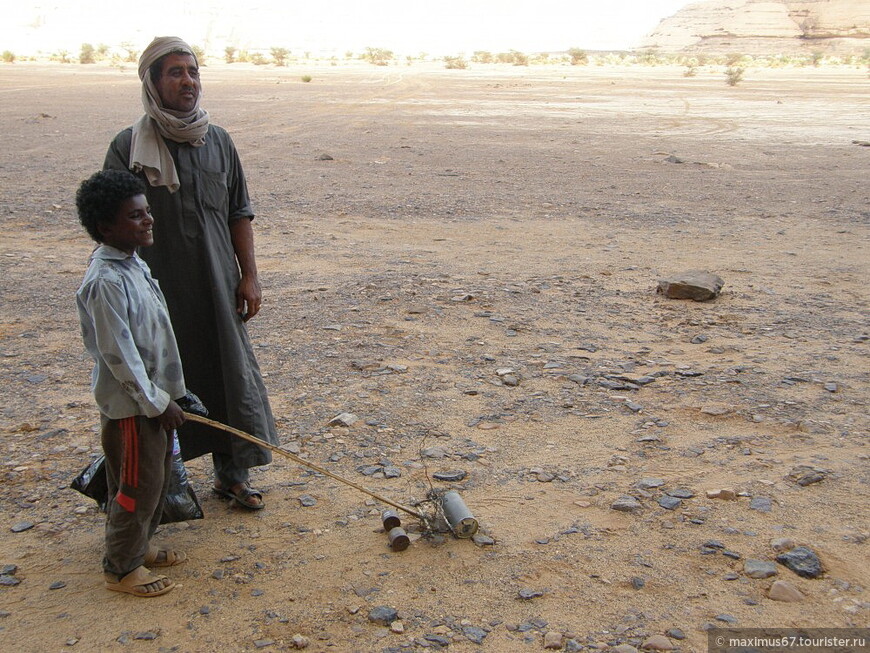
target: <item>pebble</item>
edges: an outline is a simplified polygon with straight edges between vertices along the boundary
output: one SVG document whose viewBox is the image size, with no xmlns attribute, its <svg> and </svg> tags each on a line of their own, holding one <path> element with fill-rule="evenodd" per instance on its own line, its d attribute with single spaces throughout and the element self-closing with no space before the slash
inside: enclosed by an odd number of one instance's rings
<svg viewBox="0 0 870 653">
<path fill-rule="evenodd" d="M 779 553 L 787 551 L 793 549 L 797 544 L 792 538 L 784 537 L 782 538 L 776 538 L 771 540 L 770 544 L 773 550 Z"/>
<path fill-rule="evenodd" d="M 791 584 L 785 581 L 777 580 L 771 586 L 768 592 L 768 597 L 772 600 L 784 602 L 799 602 L 804 600 L 805 596 L 795 587 Z"/>
<path fill-rule="evenodd" d="M 23 521 L 17 523 L 12 526 L 10 530 L 15 533 L 18 533 L 26 531 L 34 527 L 34 523 L 27 521 Z"/>
<path fill-rule="evenodd" d="M 327 426 L 340 426 L 349 427 L 356 423 L 359 419 L 354 413 L 343 412 L 331 419 L 327 424 Z"/>
<path fill-rule="evenodd" d="M 642 649 L 657 650 L 667 651 L 674 650 L 676 647 L 665 635 L 652 635 L 643 642 L 641 646 Z"/>
<path fill-rule="evenodd" d="M 315 498 L 309 495 L 305 494 L 300 496 L 299 499 L 300 504 L 304 507 L 311 507 L 316 505 L 317 501 Z"/>
<path fill-rule="evenodd" d="M 687 499 L 692 498 L 696 495 L 694 492 L 688 489 L 684 488 L 677 488 L 677 489 L 666 491 L 667 495 L 681 499 Z"/>
<path fill-rule="evenodd" d="M 471 538 L 473 543 L 479 546 L 491 546 L 495 544 L 495 540 L 491 536 L 481 533 L 477 533 Z"/>
<path fill-rule="evenodd" d="M 686 636 L 684 632 L 678 628 L 671 628 L 665 633 L 668 638 L 679 640 L 684 640 Z"/>
<path fill-rule="evenodd" d="M 624 512 L 633 512 L 642 509 L 642 504 L 635 498 L 629 495 L 622 495 L 610 505 L 611 509 Z"/>
<path fill-rule="evenodd" d="M 561 650 L 563 646 L 563 634 L 556 631 L 548 631 L 544 636 L 544 640 L 543 644 L 545 649 L 552 649 Z"/>
<path fill-rule="evenodd" d="M 378 606 L 369 611 L 368 618 L 370 622 L 386 626 L 388 626 L 399 617 L 396 609 L 388 606 Z"/>
<path fill-rule="evenodd" d="M 484 640 L 488 633 L 484 630 L 478 627 L 470 626 L 464 626 L 462 631 L 466 638 L 472 642 L 479 645 L 483 644 Z"/>
<path fill-rule="evenodd" d="M 293 635 L 292 640 L 291 639 L 294 648 L 299 649 L 304 649 L 308 647 L 310 642 L 308 638 L 298 633 Z"/>
<path fill-rule="evenodd" d="M 731 489 L 713 489 L 705 491 L 707 498 L 715 498 L 725 500 L 732 500 L 732 501 L 737 499 L 737 495 L 735 491 Z"/>
<path fill-rule="evenodd" d="M 518 591 L 518 597 L 523 600 L 530 600 L 534 598 L 542 597 L 544 594 L 544 592 L 539 590 L 532 590 L 523 588 Z"/>
<path fill-rule="evenodd" d="M 436 472 L 433 474 L 433 478 L 440 481 L 447 482 L 458 482 L 464 480 L 467 476 L 467 472 L 463 470 L 452 470 L 454 471 Z"/>
<path fill-rule="evenodd" d="M 665 495 L 659 499 L 658 504 L 662 507 L 668 510 L 674 510 L 682 505 L 682 501 L 678 498 L 669 495 Z"/>
<path fill-rule="evenodd" d="M 790 569 L 800 576 L 807 578 L 816 578 L 822 575 L 823 571 L 821 562 L 817 555 L 810 548 L 803 546 L 799 546 L 776 556 L 776 561 Z"/>
<path fill-rule="evenodd" d="M 731 615 L 722 613 L 716 616 L 715 619 L 722 622 L 726 623 L 730 625 L 735 625 L 738 623 L 738 619 Z"/>
<path fill-rule="evenodd" d="M 49 585 L 49 590 L 55 590 L 65 588 L 67 584 L 66 583 L 65 581 L 55 581 Z"/>
<path fill-rule="evenodd" d="M 758 579 L 768 578 L 777 574 L 778 572 L 776 565 L 769 561 L 753 559 L 747 559 L 744 563 L 744 572 L 748 577 Z"/>
<path fill-rule="evenodd" d="M 637 485 L 639 488 L 647 490 L 657 488 L 665 485 L 665 480 L 658 478 L 644 478 L 639 481 Z"/>
<path fill-rule="evenodd" d="M 753 497 L 750 502 L 750 509 L 755 510 L 766 513 L 771 511 L 772 507 L 772 500 L 768 497 L 762 497 Z"/>
</svg>

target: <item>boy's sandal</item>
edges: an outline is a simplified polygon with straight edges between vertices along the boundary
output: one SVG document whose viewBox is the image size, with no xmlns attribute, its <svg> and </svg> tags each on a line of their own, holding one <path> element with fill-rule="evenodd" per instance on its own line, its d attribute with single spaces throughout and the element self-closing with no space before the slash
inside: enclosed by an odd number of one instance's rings
<svg viewBox="0 0 870 653">
<path fill-rule="evenodd" d="M 112 574 L 105 573 L 105 586 L 108 590 L 126 593 L 139 597 L 153 597 L 163 595 L 174 589 L 175 585 L 173 581 L 166 576 L 152 574 L 145 566 L 140 566 L 120 578 Z"/>
<path fill-rule="evenodd" d="M 265 507 L 262 493 L 252 488 L 248 482 L 244 482 L 233 486 L 233 488 L 225 489 L 216 484 L 213 487 L 214 492 L 220 495 L 234 500 L 242 506 L 250 510 L 259 510 Z M 235 488 L 235 493 L 232 489 Z"/>
<path fill-rule="evenodd" d="M 156 545 L 150 545 L 144 559 L 145 566 L 158 568 L 165 567 L 169 567 L 181 564 L 187 561 L 187 555 L 181 551 L 159 549 Z"/>
</svg>

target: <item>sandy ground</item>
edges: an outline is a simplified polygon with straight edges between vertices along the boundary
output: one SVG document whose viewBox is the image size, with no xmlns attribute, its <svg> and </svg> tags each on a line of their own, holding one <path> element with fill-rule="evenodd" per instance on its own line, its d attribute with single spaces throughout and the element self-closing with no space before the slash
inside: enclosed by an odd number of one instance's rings
<svg viewBox="0 0 870 653">
<path fill-rule="evenodd" d="M 103 515 L 67 484 L 98 450 L 97 415 L 88 391 L 89 362 L 81 344 L 73 298 L 92 246 L 75 219 L 73 192 L 100 165 L 109 139 L 141 113 L 134 69 L 24 64 L 0 65 L 0 366 L 2 439 L 0 649 L 12 651 L 200 651 L 289 650 L 306 644 L 312 651 L 523 651 L 641 646 L 656 634 L 681 651 L 705 651 L 710 627 L 848 627 L 868 624 L 868 249 L 870 138 L 866 70 L 844 68 L 749 70 L 737 87 L 726 86 L 721 69 L 686 78 L 680 68 L 484 67 L 452 72 L 437 66 L 260 68 L 212 65 L 203 70 L 204 106 L 237 140 L 257 213 L 257 251 L 267 303 L 250 326 L 285 448 L 404 505 L 423 499 L 430 487 L 457 487 L 490 540 L 417 535 L 417 520 L 404 516 L 414 541 L 405 552 L 390 551 L 378 517 L 385 505 L 280 456 L 254 475 L 268 508 L 247 513 L 212 495 L 209 460 L 190 460 L 188 469 L 206 518 L 163 528 L 158 539 L 188 552 L 190 561 L 170 572 L 181 588 L 148 602 L 103 590 L 100 569 Z M 773 578 L 749 578 L 745 560 L 774 561 L 776 538 L 788 538 L 817 552 L 826 573 L 809 580 L 778 564 Z M 691 268 L 713 271 L 726 281 L 720 298 L 702 303 L 666 299 L 655 292 L 658 279 Z M 778 578 L 802 592 L 802 602 L 771 601 L 767 591 Z M 387 606 L 399 612 L 391 628 L 371 621 L 372 609 Z M 350 428 L 326 425 L 342 411 L 360 417 Z M 640 501 L 634 513 L 610 508 L 624 494 Z M 433 480 L 435 472 L 466 471 L 458 484 Z M 370 467 L 400 469 L 398 479 L 361 473 Z M 812 468 L 821 481 L 800 486 L 801 465 Z M 739 493 L 734 502 L 706 496 L 720 487 Z M 673 510 L 658 504 L 668 491 L 683 497 Z M 646 375 L 654 381 L 635 389 L 623 384 Z"/>
</svg>

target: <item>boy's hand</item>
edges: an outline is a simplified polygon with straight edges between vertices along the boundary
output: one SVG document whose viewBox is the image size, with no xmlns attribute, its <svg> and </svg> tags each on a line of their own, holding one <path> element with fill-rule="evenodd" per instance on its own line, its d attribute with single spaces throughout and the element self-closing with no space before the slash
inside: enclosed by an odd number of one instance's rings
<svg viewBox="0 0 870 653">
<path fill-rule="evenodd" d="M 162 427 L 165 431 L 170 432 L 180 426 L 185 422 L 186 418 L 185 414 L 175 401 L 170 400 L 170 401 L 165 411 L 157 418 Z"/>
</svg>

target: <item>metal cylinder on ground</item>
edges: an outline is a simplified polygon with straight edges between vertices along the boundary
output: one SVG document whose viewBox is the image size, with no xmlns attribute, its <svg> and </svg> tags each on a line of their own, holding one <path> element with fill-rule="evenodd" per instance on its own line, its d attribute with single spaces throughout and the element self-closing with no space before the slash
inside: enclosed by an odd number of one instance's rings
<svg viewBox="0 0 870 653">
<path fill-rule="evenodd" d="M 450 528 L 455 535 L 460 538 L 470 538 L 478 531 L 478 523 L 457 491 L 452 491 L 445 492 L 441 499 L 441 506 L 446 520 Z"/>
<path fill-rule="evenodd" d="M 405 531 L 401 527 L 397 526 L 388 531 L 388 538 L 390 547 L 394 551 L 404 551 L 410 544 L 410 539 Z"/>
<path fill-rule="evenodd" d="M 401 526 L 401 520 L 397 511 L 390 509 L 383 511 L 381 515 L 383 527 L 388 532 L 394 528 Z"/>
</svg>

